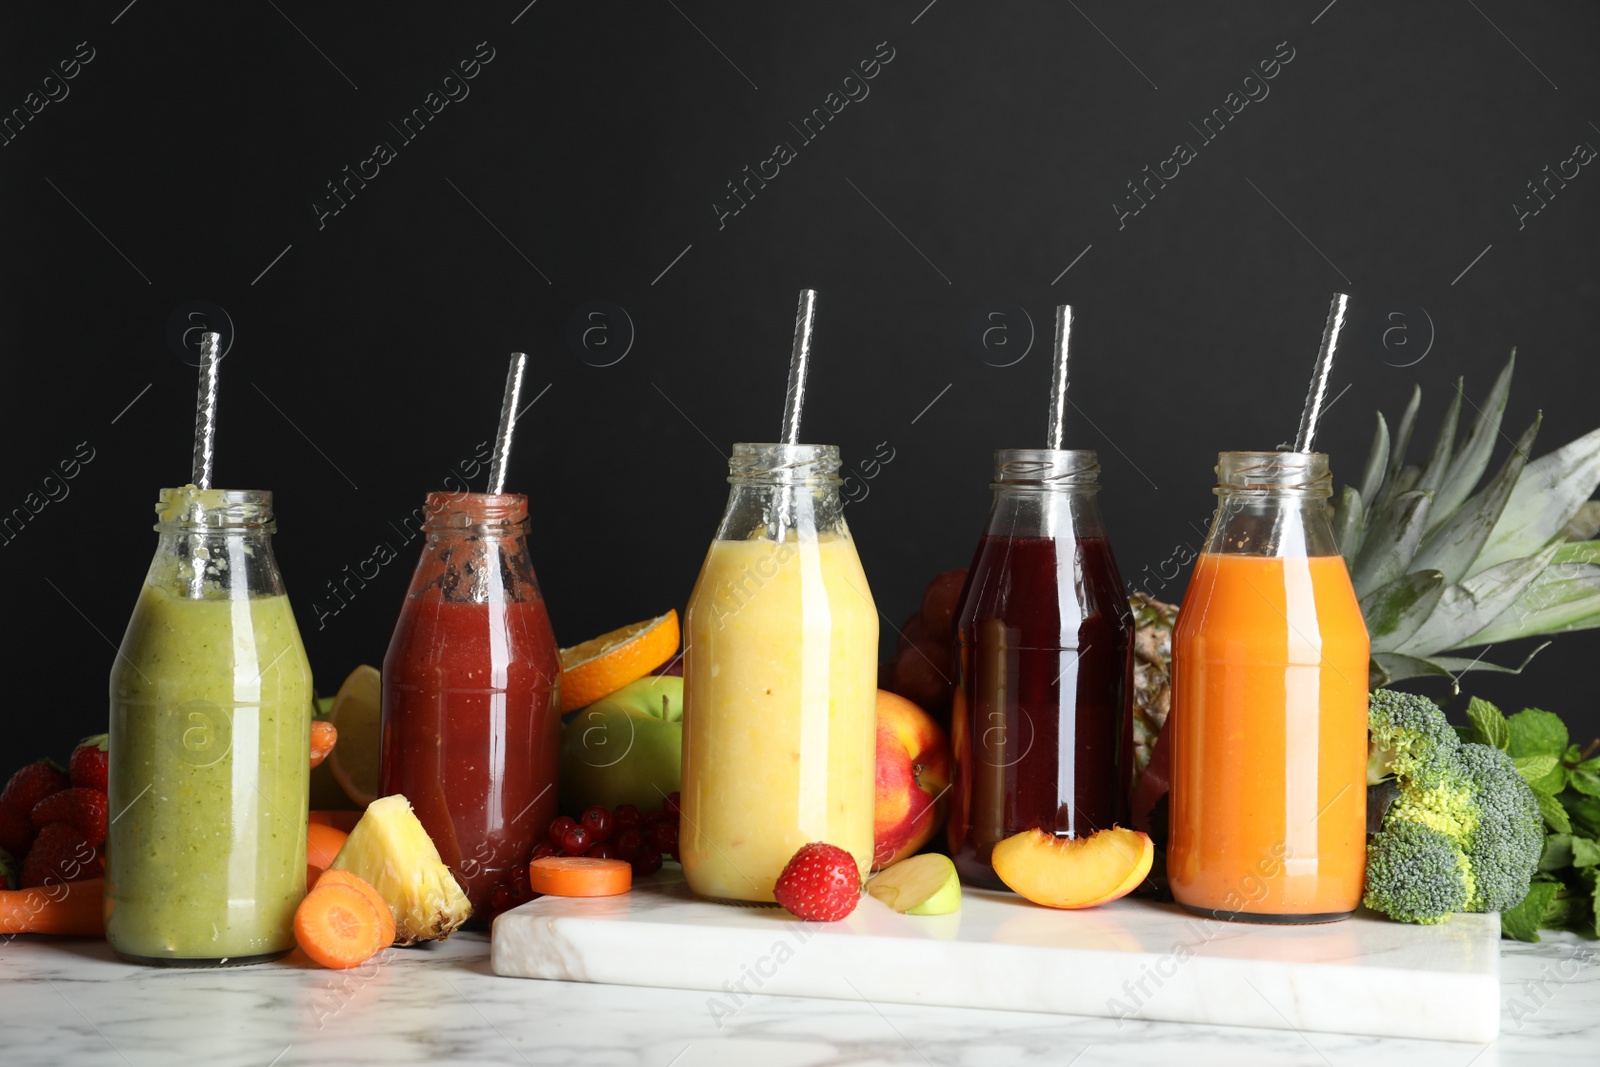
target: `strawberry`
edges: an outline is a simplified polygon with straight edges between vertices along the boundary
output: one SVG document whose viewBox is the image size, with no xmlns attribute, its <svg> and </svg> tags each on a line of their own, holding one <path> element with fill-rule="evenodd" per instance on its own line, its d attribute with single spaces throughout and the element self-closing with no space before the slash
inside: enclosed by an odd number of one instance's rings
<svg viewBox="0 0 1600 1067">
<path fill-rule="evenodd" d="M 69 762 L 69 773 L 71 785 L 92 788 L 106 793 L 108 786 L 108 765 L 109 739 L 107 734 L 100 734 L 83 739 L 72 753 Z"/>
<path fill-rule="evenodd" d="M 855 909 L 861 894 L 859 870 L 852 856 L 839 847 L 824 843 L 814 842 L 802 846 L 788 862 L 775 883 L 774 896 L 778 903 L 797 917 L 810 920 L 832 921 L 844 918 Z"/>
<path fill-rule="evenodd" d="M 337 738 L 337 731 L 331 722 L 324 720 L 315 720 L 311 723 L 310 746 L 310 767 L 315 768 L 321 764 L 334 748 Z"/>
<path fill-rule="evenodd" d="M 103 876 L 103 864 L 95 849 L 74 826 L 66 823 L 52 823 L 43 828 L 22 865 L 21 888 L 29 888 L 62 882 L 70 882 Z"/>
<path fill-rule="evenodd" d="M 0 848 L 14 857 L 25 856 L 37 833 L 28 815 L 16 811 L 8 807 L 0 806 Z"/>
<path fill-rule="evenodd" d="M 27 816 L 38 801 L 51 794 L 68 787 L 69 781 L 66 774 L 58 764 L 48 759 L 41 759 L 18 770 L 11 778 L 0 793 L 0 805 Z"/>
<path fill-rule="evenodd" d="M 39 801 L 31 812 L 32 825 L 40 830 L 53 823 L 68 823 L 80 832 L 92 846 L 104 843 L 107 831 L 108 796 L 100 790 L 83 787 L 73 787 L 52 794 Z"/>
</svg>

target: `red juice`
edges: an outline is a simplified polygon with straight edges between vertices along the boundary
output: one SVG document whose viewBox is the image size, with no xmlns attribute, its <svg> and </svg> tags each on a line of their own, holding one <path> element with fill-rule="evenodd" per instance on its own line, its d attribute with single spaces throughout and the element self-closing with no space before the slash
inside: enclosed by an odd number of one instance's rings
<svg viewBox="0 0 1600 1067">
<path fill-rule="evenodd" d="M 970 571 L 955 629 L 958 675 L 951 734 L 957 764 L 949 832 L 950 851 L 962 879 L 974 884 L 1005 889 L 988 862 L 994 843 L 1033 828 L 1072 838 L 1126 822 L 1132 748 L 1132 616 L 1108 541 L 1102 535 L 1071 538 L 987 536 L 982 537 Z M 1075 546 L 1071 559 L 1059 559 L 1059 545 Z"/>
<path fill-rule="evenodd" d="M 532 849 L 555 816 L 560 729 L 558 652 L 546 608 L 527 562 L 520 524 L 514 534 L 495 535 L 490 527 L 436 529 L 430 521 L 430 539 L 400 615 L 383 668 L 382 794 L 403 793 L 467 894 L 478 922 L 488 919 L 494 888 L 524 880 Z"/>
</svg>

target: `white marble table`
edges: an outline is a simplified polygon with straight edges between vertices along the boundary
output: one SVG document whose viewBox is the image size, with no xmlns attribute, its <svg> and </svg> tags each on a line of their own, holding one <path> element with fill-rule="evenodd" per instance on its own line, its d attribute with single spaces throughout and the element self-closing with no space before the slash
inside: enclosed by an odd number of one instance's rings
<svg viewBox="0 0 1600 1067">
<path fill-rule="evenodd" d="M 500 978 L 490 972 L 488 937 L 465 933 L 440 946 L 401 951 L 363 971 L 340 973 L 282 963 L 227 970 L 159 970 L 121 963 L 101 941 L 17 937 L 0 945 L 0 1063 L 136 1067 L 182 1063 L 288 1067 L 298 1064 L 575 1064 L 692 1067 L 709 1064 L 797 1067 L 831 1064 L 1100 1065 L 1308 1064 L 1337 1066 L 1400 1063 L 1413 1067 L 1584 1064 L 1600 1063 L 1600 945 L 1565 934 L 1549 934 L 1540 945 L 1503 944 L 1502 1037 L 1492 1045 L 1345 1037 L 1321 1034 L 985 1011 L 756 996 L 718 1026 L 702 992 Z"/>
</svg>

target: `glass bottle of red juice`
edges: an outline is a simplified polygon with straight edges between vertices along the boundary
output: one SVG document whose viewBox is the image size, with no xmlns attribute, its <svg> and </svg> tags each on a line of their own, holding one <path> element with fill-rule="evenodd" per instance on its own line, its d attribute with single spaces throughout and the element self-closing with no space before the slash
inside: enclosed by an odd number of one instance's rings
<svg viewBox="0 0 1600 1067">
<path fill-rule="evenodd" d="M 1132 749 L 1132 616 L 1096 503 L 1099 467 L 1095 451 L 1017 448 L 995 452 L 994 506 L 969 572 L 954 628 L 957 677 L 952 718 L 952 742 L 956 769 L 949 829 L 950 852 L 964 882 L 1005 889 L 989 862 L 993 846 L 1008 836 L 1034 828 L 1065 837 L 1085 836 L 1126 820 Z"/>
<path fill-rule="evenodd" d="M 495 887 L 514 885 L 555 814 L 560 725 L 558 649 L 527 550 L 527 498 L 521 494 L 433 493 L 427 497 L 424 546 L 383 664 L 382 793 L 403 793 L 467 894 L 479 924 L 488 918 Z"/>
</svg>

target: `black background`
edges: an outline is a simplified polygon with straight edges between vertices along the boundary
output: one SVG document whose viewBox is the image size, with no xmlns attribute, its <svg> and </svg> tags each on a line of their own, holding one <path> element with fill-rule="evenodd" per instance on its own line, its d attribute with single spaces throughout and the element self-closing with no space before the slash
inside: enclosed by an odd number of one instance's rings
<svg viewBox="0 0 1600 1067">
<path fill-rule="evenodd" d="M 171 315 L 191 299 L 225 308 L 236 334 L 223 366 L 217 483 L 275 490 L 282 527 L 276 543 L 320 688 L 329 693 L 356 662 L 380 662 L 416 552 L 411 544 L 337 614 L 318 618 L 326 584 L 367 559 L 396 523 L 492 435 L 508 351 L 530 352 L 529 398 L 508 487 L 530 494 L 538 568 L 562 644 L 684 603 L 722 508 L 727 447 L 777 435 L 796 291 L 822 293 L 805 438 L 840 444 L 848 464 L 893 448 L 848 513 L 880 609 L 899 624 L 932 574 L 967 562 L 985 516 L 991 450 L 1042 444 L 1052 305 L 1077 307 L 1069 444 L 1102 451 L 1105 512 L 1126 578 L 1176 601 L 1187 577 L 1167 561 L 1200 545 L 1218 449 L 1272 447 L 1293 435 L 1330 293 L 1351 291 L 1355 311 L 1322 441 L 1342 481 L 1357 478 L 1378 408 L 1397 418 L 1414 381 L 1425 388 L 1416 454 L 1429 444 L 1456 376 L 1480 399 L 1513 346 L 1520 354 L 1501 451 L 1542 407 L 1541 453 L 1600 425 L 1595 348 L 1599 173 L 1589 166 L 1521 229 L 1512 203 L 1581 141 L 1600 145 L 1596 8 L 1583 4 L 1311 2 L 1149 5 L 939 2 L 761 5 L 699 1 L 315 5 L 298 1 L 9 4 L 0 15 L 0 109 L 10 111 L 85 40 L 95 56 L 0 154 L 6 412 L 0 506 L 11 510 L 85 440 L 96 458 L 1 551 L 8 580 L 9 767 L 104 727 L 106 675 L 153 547 L 155 493 L 188 478 L 195 371 L 167 338 Z M 1469 675 L 1466 686 L 1513 709 L 1536 703 L 1598 730 L 1592 678 L 1600 632 L 1561 637 L 1519 678 Z M 411 143 L 391 129 L 482 43 L 494 57 Z M 881 45 L 894 56 L 812 143 L 791 129 Z M 1197 158 L 1121 228 L 1113 204 L 1182 139 L 1198 146 Z M 1191 129 L 1266 59 L 1294 56 L 1211 144 Z M 713 202 L 782 140 L 799 155 L 720 229 Z M 320 227 L 313 204 L 382 140 L 398 156 Z M 608 331 L 571 344 L 568 327 L 591 300 L 612 303 Z"/>
</svg>

